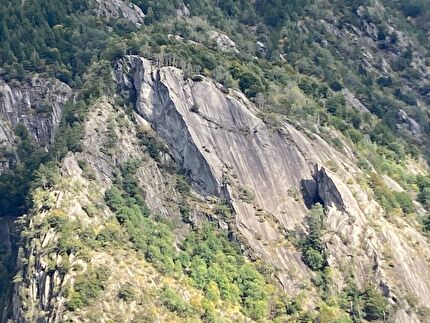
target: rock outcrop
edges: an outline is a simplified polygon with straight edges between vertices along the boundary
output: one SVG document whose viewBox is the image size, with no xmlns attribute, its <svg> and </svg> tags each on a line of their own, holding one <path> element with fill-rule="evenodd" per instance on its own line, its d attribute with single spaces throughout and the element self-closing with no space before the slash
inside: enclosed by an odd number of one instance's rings
<svg viewBox="0 0 430 323">
<path fill-rule="evenodd" d="M 8 170 L 13 168 L 17 158 L 15 153 L 16 145 L 14 133 L 15 127 L 19 124 L 24 125 L 33 139 L 36 145 L 43 147 L 47 147 L 53 142 L 57 128 L 62 117 L 63 107 L 66 102 L 72 97 L 73 93 L 70 87 L 56 79 L 49 79 L 35 74 L 32 78 L 19 82 L 16 81 L 6 82 L 0 79 L 0 175 Z M 16 295 L 12 297 L 12 293 L 7 290 L 7 285 L 3 285 L 1 290 L 5 289 L 9 299 L 9 306 L 5 304 L 5 310 L 2 321 L 6 321 L 6 315 L 15 308 L 15 310 L 22 302 L 18 299 Z M 12 226 L 6 223 L 8 218 L 4 218 L 1 225 L 2 235 L 2 240 L 5 244 L 13 238 Z M 16 252 L 9 251 L 3 256 L 9 258 L 0 260 L 1 265 L 7 265 L 10 273 L 15 272 L 15 266 L 11 266 L 11 262 L 15 263 L 16 259 Z M 58 281 L 45 282 L 53 287 L 58 285 Z M 33 290 L 40 281 L 36 279 L 33 283 Z M 45 295 L 44 303 L 49 302 L 47 298 L 50 295 Z M 3 272 L 1 277 L 6 277 Z M 14 220 L 9 220 L 11 224 Z"/>
<path fill-rule="evenodd" d="M 173 188 L 176 182 L 172 175 L 162 173 L 155 162 L 147 154 L 144 147 L 139 142 L 136 131 L 144 126 L 144 121 L 137 116 L 135 125 L 126 115 L 120 115 L 121 121 L 129 126 L 125 129 L 112 120 L 118 113 L 108 101 L 102 101 L 93 106 L 87 117 L 82 145 L 82 151 L 78 153 L 69 153 L 62 162 L 60 173 L 62 184 L 46 190 L 40 188 L 34 193 L 35 204 L 31 214 L 20 218 L 23 228 L 22 237 L 18 257 L 18 272 L 15 284 L 12 311 L 13 322 L 64 322 L 63 314 L 67 309 L 66 303 L 69 287 L 73 285 L 76 269 L 90 265 L 93 259 L 82 259 L 79 248 L 68 255 L 59 251 L 59 243 L 65 239 L 60 227 L 52 227 L 46 224 L 46 216 L 63 215 L 67 219 L 88 230 L 100 230 L 113 215 L 104 203 L 104 192 L 112 183 L 116 166 L 133 159 L 142 161 L 136 175 L 146 195 L 151 211 L 171 219 L 179 214 L 178 203 L 174 198 L 176 194 Z M 103 149 L 109 139 L 110 131 L 119 137 L 114 154 Z M 86 177 L 82 164 L 92 170 L 91 181 Z M 80 313 L 69 313 L 69 318 L 80 321 L 77 317 Z M 125 253 L 130 253 L 126 246 L 121 246 Z M 123 268 L 116 268 L 119 276 Z M 174 205 L 165 206 L 168 200 Z M 138 260 L 139 255 L 133 254 Z M 97 259 L 103 256 L 98 254 Z M 128 276 L 133 275 L 129 271 Z"/>
<path fill-rule="evenodd" d="M 239 50 L 237 48 L 236 43 L 232 40 L 224 33 L 214 30 L 212 30 L 208 32 L 209 39 L 213 40 L 221 51 L 228 51 L 236 53 L 239 53 Z"/>
<path fill-rule="evenodd" d="M 325 227 L 327 231 L 325 239 L 330 252 L 329 263 L 332 268 L 336 268 L 341 272 L 352 271 L 358 280 L 359 285 L 364 286 L 370 282 L 378 285 L 392 304 L 396 304 L 400 309 L 393 317 L 396 322 L 412 322 L 416 320 L 416 316 L 413 312 L 409 315 L 400 308 L 412 306 L 421 306 L 428 307 L 430 300 L 428 296 L 430 273 L 429 260 L 430 250 L 429 245 L 425 238 L 414 228 L 401 219 L 390 221 L 383 217 L 376 202 L 372 200 L 356 185 L 347 185 L 334 174 L 324 168 L 316 169 L 315 176 L 318 190 L 318 194 L 326 207 Z M 404 295 L 413 295 L 419 304 L 408 304 Z"/>
<path fill-rule="evenodd" d="M 177 16 L 182 17 L 189 17 L 191 13 L 190 12 L 190 11 L 184 3 L 182 2 L 179 6 L 177 10 L 176 11 Z"/>
<path fill-rule="evenodd" d="M 49 79 L 36 75 L 26 81 L 18 82 L 6 82 L 0 79 L 0 139 L 5 139 L 9 141 L 14 141 L 9 136 L 15 127 L 20 123 L 26 126 L 32 136 L 38 144 L 43 145 L 51 143 L 54 137 L 54 134 L 61 119 L 63 106 L 69 99 L 72 95 L 72 91 L 70 87 L 56 79 Z"/>
<path fill-rule="evenodd" d="M 412 136 L 419 137 L 422 133 L 420 125 L 415 120 L 408 116 L 408 114 L 403 110 L 399 110 L 399 111 L 397 115 L 398 123 L 398 127 L 400 128 L 404 127 L 411 132 Z"/>
<path fill-rule="evenodd" d="M 362 173 L 355 165 L 353 153 L 340 153 L 317 135 L 285 121 L 271 127 L 258 117 L 261 112 L 240 92 L 226 89 L 203 76 L 186 78 L 180 69 L 172 67 L 156 67 L 149 61 L 137 56 L 128 56 L 116 64 L 114 72 L 119 94 L 136 108 L 131 116 L 105 98 L 93 106 L 86 120 L 81 152 L 67 155 L 62 164 L 60 185 L 49 190 L 39 190 L 33 214 L 23 219 L 29 230 L 35 229 L 39 235 L 26 237 L 20 255 L 20 279 L 15 287 L 14 318 L 18 322 L 38 319 L 42 322 L 60 322 L 65 310 L 65 291 L 76 275 L 73 269 L 63 270 L 65 260 L 69 268 L 82 267 L 97 261 L 107 262 L 110 256 L 98 254 L 91 260 L 80 261 L 72 252 L 67 261 L 54 252 L 60 238 L 55 229 L 39 225 L 51 210 L 62 213 L 83 227 L 101 228 L 112 215 L 103 202 L 103 191 L 112 184 L 115 169 L 128 160 L 141 160 L 135 177 L 145 192 L 150 209 L 163 216 L 171 218 L 179 215 L 174 176 L 160 167 L 139 142 L 139 131 L 154 132 L 167 146 L 162 160 L 173 158 L 174 162 L 193 183 L 195 198 L 200 203 L 212 200 L 225 201 L 233 211 L 233 217 L 228 219 L 214 218 L 240 242 L 246 253 L 251 259 L 262 259 L 273 266 L 280 285 L 293 296 L 306 288 L 308 306 L 315 306 L 320 298 L 310 281 L 316 276 L 302 261 L 301 253 L 288 238 L 289 233 L 305 232 L 308 212 L 314 204 L 321 203 L 325 209 L 323 243 L 327 253 L 329 266 L 337 278 L 336 285 L 339 291 L 345 286 L 347 277 L 353 276 L 359 289 L 371 283 L 379 287 L 395 308 L 393 319 L 404 323 L 418 320 L 413 308 L 430 305 L 430 246 L 415 227 L 402 218 L 386 219 L 382 209 L 358 180 Z M 209 215 L 197 208 L 192 221 L 198 222 Z M 111 309 L 109 297 L 105 297 L 97 310 Z M 66 312 L 69 320 L 77 319 L 82 313 Z M 86 167 L 94 172 L 89 179 L 84 175 Z M 180 240 L 181 235 L 179 227 L 176 237 Z M 91 215 L 91 206 L 98 209 Z M 409 304 L 415 298 L 417 304 Z"/>
<path fill-rule="evenodd" d="M 65 254 L 61 255 L 58 246 L 59 240 L 64 239 L 57 231 L 61 228 L 43 225 L 43 220 L 53 208 L 60 216 L 64 210 L 68 212 L 67 216 L 71 218 L 84 218 L 88 216 L 82 208 L 88 202 L 91 195 L 90 184 L 81 177 L 82 171 L 73 155 L 69 155 L 64 159 L 61 176 L 70 183 L 69 189 L 44 191 L 40 190 L 34 194 L 41 194 L 45 197 L 36 203 L 33 214 L 21 217 L 19 221 L 23 227 L 22 238 L 18 254 L 18 278 L 15 282 L 12 311 L 13 322 L 61 322 L 66 303 L 68 287 L 73 277 L 73 266 L 85 265 L 76 255 L 76 250 L 71 251 L 69 255 Z M 26 237 L 25 232 L 37 232 L 37 237 Z M 72 193 L 70 189 L 74 185 L 79 185 L 80 191 Z M 97 225 L 97 221 L 93 221 L 93 225 Z"/>
<path fill-rule="evenodd" d="M 53 142 L 55 132 L 61 119 L 63 106 L 72 96 L 72 88 L 56 79 L 49 79 L 36 75 L 25 81 L 19 82 L 15 81 L 7 82 L 0 80 L 0 174 L 13 167 L 16 160 L 14 150 L 15 146 L 14 137 L 14 129 L 19 124 L 25 125 L 35 142 L 41 146 L 46 146 Z"/>
<path fill-rule="evenodd" d="M 354 95 L 349 89 L 345 88 L 341 90 L 348 104 L 358 110 L 359 112 L 364 113 L 370 113 L 370 112 Z"/>
<path fill-rule="evenodd" d="M 136 5 L 127 0 L 94 0 L 96 4 L 96 12 L 98 16 L 101 16 L 114 19 L 122 18 L 127 20 L 138 27 L 142 25 L 145 16 L 141 9 Z"/>
<path fill-rule="evenodd" d="M 356 181 L 361 173 L 354 162 L 332 148 L 316 134 L 308 134 L 287 123 L 282 123 L 276 128 L 271 128 L 259 119 L 257 110 L 242 94 L 232 90 L 226 95 L 217 84 L 201 76 L 197 81 L 185 79 L 181 71 L 173 67 L 153 68 L 150 62 L 136 56 L 129 56 L 116 66 L 116 78 L 123 96 L 136 98 L 135 105 L 137 110 L 169 145 L 173 156 L 193 181 L 196 188 L 202 195 L 215 195 L 228 201 L 235 212 L 234 230 L 242 237 L 251 257 L 262 258 L 274 265 L 281 284 L 291 293 L 297 292 L 313 275 L 301 261 L 300 254 L 286 241 L 285 232 L 303 226 L 309 208 L 315 201 L 321 201 L 327 209 L 327 247 L 332 259 L 330 263 L 342 273 L 352 270 L 360 287 L 371 281 L 378 285 L 387 286 L 392 301 L 402 305 L 399 296 L 413 293 L 419 300 L 419 305 L 430 306 L 430 270 L 428 265 L 429 245 L 418 231 L 402 220 L 392 223 L 384 219 L 382 209 Z M 333 171 L 323 168 L 314 172 L 315 165 L 328 165 Z M 421 252 L 428 257 L 420 257 Z M 422 247 L 416 248 L 417 243 Z"/>
</svg>

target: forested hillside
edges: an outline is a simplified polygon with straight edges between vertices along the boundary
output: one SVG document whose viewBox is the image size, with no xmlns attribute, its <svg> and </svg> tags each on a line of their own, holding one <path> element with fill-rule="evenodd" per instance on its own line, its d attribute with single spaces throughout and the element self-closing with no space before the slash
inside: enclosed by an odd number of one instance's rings
<svg viewBox="0 0 430 323">
<path fill-rule="evenodd" d="M 4 306 L 2 321 L 32 322 L 87 321 L 189 321 L 360 322 L 364 321 L 425 322 L 430 314 L 430 177 L 428 172 L 430 126 L 430 2 L 423 0 L 256 0 L 143 1 L 139 0 L 28 0 L 20 2 L 5 0 L 0 9 L 0 214 L 4 244 L 0 246 L 0 305 Z M 16 218 L 16 225 L 5 219 Z"/>
</svg>

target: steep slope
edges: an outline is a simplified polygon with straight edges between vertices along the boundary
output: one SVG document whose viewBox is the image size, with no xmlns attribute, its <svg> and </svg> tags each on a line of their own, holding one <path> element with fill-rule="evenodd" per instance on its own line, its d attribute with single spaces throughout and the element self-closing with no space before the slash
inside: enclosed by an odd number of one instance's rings
<svg viewBox="0 0 430 323">
<path fill-rule="evenodd" d="M 326 221 L 328 233 L 326 238 L 333 265 L 337 263 L 340 272 L 345 272 L 345 257 L 351 258 L 360 287 L 370 280 L 385 287 L 386 296 L 414 294 L 421 306 L 430 306 L 429 287 L 430 270 L 428 260 L 430 248 L 421 234 L 401 220 L 393 224 L 383 219 L 381 209 L 356 182 L 361 173 L 352 160 L 347 159 L 314 134 L 302 134 L 287 122 L 272 130 L 256 116 L 257 111 L 248 100 L 238 93 L 232 92 L 227 95 L 215 84 L 205 79 L 193 81 L 185 79 L 180 71 L 174 68 L 153 69 L 150 62 L 132 56 L 124 65 L 119 64 L 117 71 L 131 70 L 131 84 L 120 79 L 124 85 L 137 92 L 136 109 L 153 125 L 155 130 L 172 146 L 174 157 L 191 177 L 202 194 L 211 194 L 226 198 L 236 213 L 234 225 L 245 238 L 254 256 L 261 257 L 272 263 L 277 270 L 277 277 L 289 292 L 298 291 L 300 285 L 309 278 L 309 274 L 295 251 L 285 245 L 285 232 L 303 224 L 307 211 L 305 200 L 322 201 L 329 211 Z M 333 164 L 337 165 L 336 175 L 322 168 L 313 174 L 315 165 Z M 292 192 L 302 192 L 304 198 L 293 196 Z M 297 276 L 291 281 L 291 272 L 295 272 Z M 399 229 L 407 235 L 399 237 Z M 389 265 L 385 263 L 388 257 L 392 258 Z M 382 253 L 387 247 L 389 255 Z"/>
<path fill-rule="evenodd" d="M 37 182 L 45 183 L 33 192 L 34 207 L 32 213 L 21 219 L 23 244 L 20 253 L 20 273 L 15 280 L 14 319 L 20 321 L 42 320 L 52 322 L 89 319 L 103 315 L 103 319 L 115 319 L 119 314 L 112 310 L 118 307 L 131 321 L 140 317 L 148 309 L 167 303 L 153 294 L 167 284 L 181 293 L 186 302 L 201 292 L 188 287 L 184 275 L 173 276 L 170 281 L 156 273 L 147 251 L 143 254 L 146 260 L 141 259 L 135 238 L 121 226 L 122 216 L 116 215 L 106 205 L 104 193 L 108 187 L 128 182 L 126 172 L 133 160 L 138 162 L 133 176 L 151 212 L 175 223 L 176 245 L 180 248 L 190 228 L 183 219 L 198 227 L 211 218 L 238 240 L 249 258 L 273 265 L 273 273 L 284 290 L 291 296 L 306 293 L 306 306 L 315 307 L 320 301 L 320 295 L 313 283 L 319 275 L 307 261 L 293 237 L 307 230 L 309 209 L 317 202 L 325 206 L 322 242 L 331 279 L 326 283 L 332 295 L 337 295 L 352 282 L 361 290 L 370 283 L 379 287 L 392 304 L 391 319 L 400 322 L 418 321 L 420 309 L 429 306 L 430 250 L 427 240 L 410 224 L 400 218 L 386 221 L 382 209 L 359 183 L 362 172 L 355 165 L 353 155 L 346 144 L 343 153 L 338 152 L 317 135 L 284 122 L 276 127 L 270 127 L 259 119 L 259 110 L 239 92 L 223 90 L 219 85 L 204 77 L 185 78 L 180 70 L 172 67 L 157 68 L 149 61 L 137 56 L 128 56 L 116 64 L 114 72 L 119 91 L 126 103 L 131 98 L 136 112 L 126 113 L 123 107 L 105 99 L 94 104 L 86 120 L 82 151 L 70 154 L 63 160 L 60 173 L 53 169 L 41 170 Z M 183 211 L 183 196 L 178 186 L 175 168 L 181 170 L 191 181 L 196 193 L 186 199 L 189 215 Z M 129 303 L 119 296 L 121 287 L 137 281 L 138 286 L 153 286 L 154 292 L 145 292 L 140 288 L 133 288 L 133 301 Z M 93 296 L 96 301 L 83 298 L 82 279 L 90 279 L 92 286 L 103 285 Z M 242 314 L 232 308 L 226 311 L 219 302 L 214 311 L 226 320 L 237 320 Z M 164 305 L 162 311 L 153 313 L 158 319 L 166 320 L 180 314 L 174 308 Z M 230 206 L 232 215 L 219 211 L 217 204 L 225 202 Z M 166 144 L 152 142 L 157 137 L 151 127 Z M 205 304 L 199 301 L 188 315 Z M 144 306 L 134 302 L 141 298 L 146 300 Z M 147 276 L 153 283 L 140 281 Z M 128 274 L 120 275 L 123 265 Z M 133 269 L 138 262 L 143 269 Z"/>
<path fill-rule="evenodd" d="M 425 0 L 406 1 L 372 0 L 210 1 L 127 0 L 5 1 L 0 10 L 0 275 L 1 322 L 123 322 L 363 322 L 368 321 L 427 322 L 430 315 L 430 179 L 428 166 L 430 69 L 428 38 L 430 7 Z"/>
<path fill-rule="evenodd" d="M 10 163 L 16 163 L 16 152 L 12 151 L 15 145 L 14 130 L 20 124 L 25 126 L 28 130 L 31 136 L 39 146 L 46 146 L 53 142 L 55 132 L 61 120 L 63 105 L 68 101 L 72 94 L 72 88 L 56 79 L 51 79 L 43 77 L 39 75 L 35 75 L 27 80 L 20 82 L 6 82 L 0 79 L 0 114 L 1 118 L 0 127 L 0 144 L 2 149 L 9 149 L 9 156 L 1 156 L 0 174 L 10 168 Z"/>
<path fill-rule="evenodd" d="M 147 247 L 156 248 L 150 245 L 139 247 L 122 226 L 105 202 L 104 191 L 118 179 L 118 167 L 123 167 L 133 160 L 139 163 L 134 175 L 152 213 L 177 224 L 176 228 L 167 227 L 181 237 L 188 230 L 180 220 L 181 193 L 177 187 L 178 177 L 165 169 L 172 166 L 168 156 L 160 153 L 161 164 L 148 155 L 148 148 L 141 144 L 142 137 L 137 135 L 139 131 L 150 131 L 147 124 L 137 115 L 128 117 L 121 106 L 114 108 L 106 99 L 94 104 L 86 123 L 82 152 L 68 155 L 62 163 L 61 169 L 42 169 L 38 180 L 46 184 L 33 192 L 34 207 L 32 213 L 19 220 L 23 228 L 19 260 L 19 273 L 15 279 L 15 292 L 12 318 L 18 322 L 39 320 L 48 322 L 97 320 L 146 321 L 176 321 L 185 315 L 189 316 L 212 315 L 223 317 L 223 321 L 243 320 L 243 315 L 236 307 L 218 301 L 208 306 L 202 294 L 186 276 L 169 274 L 167 267 L 161 270 L 153 258 L 143 251 Z M 190 211 L 203 217 L 214 213 L 214 205 L 209 205 L 197 196 L 190 201 L 193 205 Z M 155 225 L 151 234 L 157 236 L 157 230 L 167 230 L 163 225 Z M 111 137 L 116 136 L 120 140 L 112 144 Z M 83 285 L 91 291 L 82 290 Z M 143 239 L 152 239 L 150 235 Z"/>
</svg>

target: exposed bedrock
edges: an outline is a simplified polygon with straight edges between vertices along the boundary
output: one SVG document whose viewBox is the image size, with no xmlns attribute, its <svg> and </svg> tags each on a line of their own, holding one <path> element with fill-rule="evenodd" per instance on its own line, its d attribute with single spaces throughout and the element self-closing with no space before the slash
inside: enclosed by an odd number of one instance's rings
<svg viewBox="0 0 430 323">
<path fill-rule="evenodd" d="M 198 191 L 204 195 L 214 195 L 226 199 L 235 211 L 235 227 L 243 238 L 252 258 L 263 258 L 273 264 L 277 271 L 277 275 L 284 288 L 291 292 L 299 291 L 312 275 L 301 259 L 300 253 L 286 240 L 285 231 L 303 227 L 308 208 L 318 201 L 326 207 L 327 218 L 323 220 L 327 229 L 326 240 L 330 264 L 342 274 L 349 268 L 355 274 L 358 284 L 362 286 L 371 281 L 378 284 L 384 284 L 392 294 L 410 292 L 417 295 L 423 305 L 430 305 L 430 271 L 426 258 L 413 253 L 422 253 L 430 255 L 428 245 L 423 237 L 414 229 L 401 220 L 394 224 L 383 218 L 381 208 L 356 181 L 361 172 L 355 165 L 353 154 L 338 152 L 317 135 L 308 133 L 284 122 L 275 127 L 268 126 L 259 117 L 259 112 L 243 94 L 233 90 L 226 93 L 215 83 L 203 77 L 185 78 L 181 71 L 173 67 L 154 68 L 146 59 L 135 56 L 129 56 L 116 64 L 115 74 L 118 85 L 123 96 L 134 99 L 136 109 L 169 145 L 172 155 L 192 180 Z M 386 249 L 392 244 L 396 247 L 389 250 L 393 256 L 387 261 Z M 324 165 L 334 165 L 335 172 L 329 171 Z M 414 241 L 422 244 L 422 248 L 414 248 Z"/>
<path fill-rule="evenodd" d="M 0 79 L 0 126 L 1 132 L 6 134 L 18 124 L 21 123 L 25 125 L 34 139 L 41 145 L 49 143 L 53 140 L 55 131 L 61 119 L 63 105 L 72 96 L 72 91 L 69 86 L 55 79 L 47 79 L 39 76 L 35 76 L 28 80 L 21 82 L 6 82 Z M 6 139 L 1 137 L 0 139 Z"/>
<path fill-rule="evenodd" d="M 94 0 L 95 8 L 95 13 L 99 16 L 107 17 L 109 19 L 116 19 L 121 18 L 126 20 L 139 27 L 142 25 L 145 16 L 141 9 L 136 5 L 131 2 L 122 0 Z"/>
<path fill-rule="evenodd" d="M 14 130 L 19 123 L 25 126 L 36 143 L 41 146 L 48 146 L 54 139 L 54 135 L 62 116 L 63 106 L 73 94 L 72 88 L 56 79 L 50 79 L 42 77 L 38 75 L 34 76 L 26 80 L 20 82 L 14 81 L 7 82 L 0 79 L 0 174 L 12 167 L 15 161 L 14 151 L 15 145 L 14 134 Z"/>
</svg>

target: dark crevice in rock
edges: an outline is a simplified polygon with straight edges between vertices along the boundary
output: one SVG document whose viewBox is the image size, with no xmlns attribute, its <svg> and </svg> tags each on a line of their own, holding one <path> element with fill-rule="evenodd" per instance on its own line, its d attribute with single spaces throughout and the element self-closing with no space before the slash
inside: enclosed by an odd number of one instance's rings
<svg viewBox="0 0 430 323">
<path fill-rule="evenodd" d="M 303 195 L 304 202 L 307 208 L 310 209 L 315 205 L 318 203 L 324 206 L 324 202 L 322 198 L 320 197 L 318 189 L 318 183 L 313 179 L 303 179 L 300 183 L 301 191 L 302 197 Z"/>
<path fill-rule="evenodd" d="M 300 184 L 301 188 L 301 193 L 303 197 L 306 207 L 310 209 L 316 204 L 318 203 L 325 207 L 334 206 L 341 211 L 345 211 L 345 203 L 337 186 L 330 174 L 329 175 L 324 167 L 319 167 L 315 165 L 314 168 L 313 179 L 305 179 L 301 180 Z"/>
<path fill-rule="evenodd" d="M 325 207 L 334 206 L 341 211 L 345 211 L 345 203 L 337 186 L 330 175 L 327 172 L 324 167 L 319 168 L 316 164 L 314 167 L 313 179 L 303 179 L 300 181 L 301 193 L 305 204 L 308 209 L 312 208 L 316 204 L 318 203 Z"/>
</svg>

